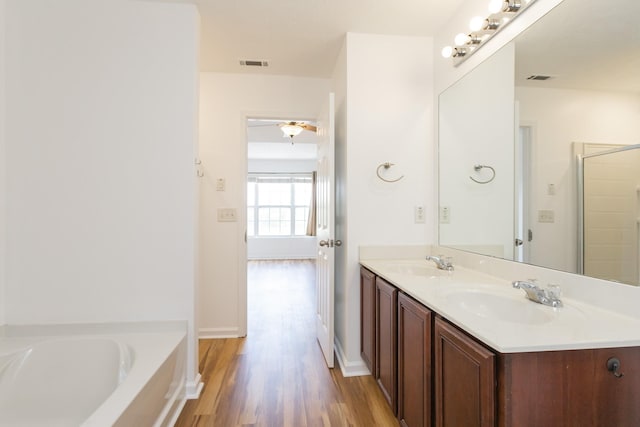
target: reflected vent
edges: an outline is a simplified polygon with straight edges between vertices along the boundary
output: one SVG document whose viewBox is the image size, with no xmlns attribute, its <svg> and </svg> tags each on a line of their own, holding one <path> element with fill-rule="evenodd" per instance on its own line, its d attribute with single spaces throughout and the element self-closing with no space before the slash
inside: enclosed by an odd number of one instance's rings
<svg viewBox="0 0 640 427">
<path fill-rule="evenodd" d="M 542 81 L 546 80 L 551 79 L 551 76 L 545 75 L 532 75 L 528 77 L 527 76 L 527 80 L 535 80 Z"/>
<path fill-rule="evenodd" d="M 268 67 L 269 65 L 268 61 L 264 60 L 241 60 L 239 61 L 241 66 L 254 67 Z"/>
</svg>

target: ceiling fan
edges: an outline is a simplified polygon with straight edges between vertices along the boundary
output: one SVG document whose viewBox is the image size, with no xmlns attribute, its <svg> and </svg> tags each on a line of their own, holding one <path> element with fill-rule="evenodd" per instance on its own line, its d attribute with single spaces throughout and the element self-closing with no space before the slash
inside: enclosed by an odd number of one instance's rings
<svg viewBox="0 0 640 427">
<path fill-rule="evenodd" d="M 250 119 L 250 127 L 277 126 L 281 129 L 284 135 L 290 137 L 292 143 L 293 145 L 293 138 L 298 135 L 304 130 L 316 133 L 317 131 L 317 127 L 311 124 L 301 121 L 285 121 L 266 119 Z"/>
<path fill-rule="evenodd" d="M 308 123 L 291 121 L 292 122 L 283 123 L 278 125 L 285 135 L 288 135 L 293 141 L 293 137 L 298 135 L 304 130 L 312 132 L 317 132 L 317 127 L 309 124 Z"/>
</svg>

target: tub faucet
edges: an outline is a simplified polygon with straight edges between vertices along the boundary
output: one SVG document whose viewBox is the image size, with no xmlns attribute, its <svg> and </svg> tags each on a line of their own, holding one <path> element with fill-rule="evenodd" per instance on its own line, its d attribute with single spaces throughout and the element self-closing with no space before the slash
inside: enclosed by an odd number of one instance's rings
<svg viewBox="0 0 640 427">
<path fill-rule="evenodd" d="M 512 286 L 523 290 L 526 292 L 526 296 L 532 301 L 545 305 L 553 307 L 562 307 L 562 302 L 559 297 L 555 292 L 551 292 L 547 289 L 544 289 L 538 286 L 535 280 L 529 280 L 527 281 L 516 281 L 512 282 Z"/>
<path fill-rule="evenodd" d="M 442 270 L 453 271 L 454 267 L 450 260 L 446 258 L 442 255 L 436 256 L 427 255 L 426 258 L 427 261 L 432 261 L 436 264 L 437 268 Z"/>
</svg>

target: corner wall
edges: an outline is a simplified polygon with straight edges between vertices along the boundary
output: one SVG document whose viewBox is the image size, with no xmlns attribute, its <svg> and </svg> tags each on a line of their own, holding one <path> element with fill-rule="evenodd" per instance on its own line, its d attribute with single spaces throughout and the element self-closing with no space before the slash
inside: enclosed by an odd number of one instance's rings
<svg viewBox="0 0 640 427">
<path fill-rule="evenodd" d="M 176 320 L 188 322 L 188 345 L 187 380 L 193 380 L 197 374 L 194 314 L 195 204 L 194 148 L 196 140 L 198 13 L 193 5 L 105 0 L 27 0 L 7 0 L 6 5 L 6 133 L 7 185 L 6 323 L 15 324 L 89 323 Z"/>
<path fill-rule="evenodd" d="M 367 372 L 360 358 L 360 330 L 359 247 L 363 245 L 423 245 L 435 242 L 435 235 L 431 232 L 434 219 L 429 201 L 435 199 L 431 185 L 436 176 L 430 160 L 434 156 L 432 128 L 433 124 L 433 74 L 432 39 L 421 37 L 387 36 L 349 33 L 334 73 L 337 119 L 336 151 L 337 239 L 343 240 L 343 246 L 336 250 L 336 277 L 335 304 L 336 338 L 340 363 L 345 375 L 363 374 Z M 382 171 L 390 179 L 404 175 L 403 179 L 395 183 L 382 182 L 376 175 L 377 166 L 386 162 L 395 163 L 391 169 Z M 414 223 L 414 207 L 423 205 L 427 213 L 424 223 Z"/>
</svg>

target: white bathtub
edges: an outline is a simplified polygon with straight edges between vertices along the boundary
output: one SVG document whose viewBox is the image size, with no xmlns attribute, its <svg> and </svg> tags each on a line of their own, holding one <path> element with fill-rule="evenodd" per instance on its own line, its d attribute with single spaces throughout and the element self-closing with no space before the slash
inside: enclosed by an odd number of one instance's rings
<svg viewBox="0 0 640 427">
<path fill-rule="evenodd" d="M 186 335 L 184 331 L 166 331 L 117 334 L 105 334 L 37 337 L 15 336 L 0 338 L 0 426 L 58 427 L 67 426 L 99 427 L 106 426 L 160 426 L 171 425 L 181 410 L 185 397 L 185 371 Z"/>
</svg>

